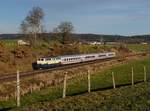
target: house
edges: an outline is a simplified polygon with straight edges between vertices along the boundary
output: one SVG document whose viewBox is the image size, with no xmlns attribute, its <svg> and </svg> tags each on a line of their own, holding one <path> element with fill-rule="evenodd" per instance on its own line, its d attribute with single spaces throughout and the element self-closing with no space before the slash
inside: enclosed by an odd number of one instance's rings
<svg viewBox="0 0 150 111">
<path fill-rule="evenodd" d="M 17 41 L 18 45 L 30 45 L 30 42 L 29 41 L 19 40 Z"/>
<path fill-rule="evenodd" d="M 102 45 L 104 43 L 95 41 L 93 42 L 88 43 L 91 45 Z"/>
<path fill-rule="evenodd" d="M 149 44 L 146 42 L 141 42 L 142 46 L 143 45 Z"/>
</svg>

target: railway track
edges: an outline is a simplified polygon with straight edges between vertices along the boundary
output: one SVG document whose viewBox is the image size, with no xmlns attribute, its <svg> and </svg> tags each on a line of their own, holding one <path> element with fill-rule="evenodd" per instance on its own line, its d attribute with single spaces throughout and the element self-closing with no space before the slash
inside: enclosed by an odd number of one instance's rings
<svg viewBox="0 0 150 111">
<path fill-rule="evenodd" d="M 49 69 L 40 70 L 30 71 L 24 72 L 20 72 L 20 77 L 22 78 L 31 76 L 40 74 L 50 72 L 57 70 L 64 70 L 69 68 L 78 67 L 80 66 L 92 64 L 100 62 L 105 63 L 103 62 L 109 61 L 118 60 L 118 61 L 122 59 L 119 57 L 115 58 L 98 60 L 91 61 L 80 63 L 79 63 L 68 65 L 61 66 Z M 4 76 L 1 76 L 0 78 L 0 82 L 4 82 L 11 81 L 16 79 L 16 73 L 11 73 L 13 74 L 8 74 Z M 150 52 L 146 52 L 148 53 L 141 53 L 135 54 L 124 56 L 124 58 L 135 56 L 150 54 Z"/>
</svg>

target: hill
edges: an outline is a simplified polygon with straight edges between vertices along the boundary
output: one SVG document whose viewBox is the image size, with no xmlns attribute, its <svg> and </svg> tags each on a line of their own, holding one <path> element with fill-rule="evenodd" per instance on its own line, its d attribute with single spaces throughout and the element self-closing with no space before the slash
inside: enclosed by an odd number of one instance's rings
<svg viewBox="0 0 150 111">
<path fill-rule="evenodd" d="M 102 39 L 106 42 L 120 42 L 133 43 L 146 42 L 150 43 L 150 35 L 138 35 L 130 36 L 114 35 L 110 35 L 94 34 L 72 34 L 72 36 L 73 38 L 78 40 L 81 41 L 100 41 Z M 0 34 L 0 39 L 23 39 L 23 36 L 25 35 L 21 34 Z M 52 35 L 54 34 L 50 33 L 46 33 L 45 32 L 44 37 L 47 39 L 51 40 L 53 36 Z"/>
</svg>

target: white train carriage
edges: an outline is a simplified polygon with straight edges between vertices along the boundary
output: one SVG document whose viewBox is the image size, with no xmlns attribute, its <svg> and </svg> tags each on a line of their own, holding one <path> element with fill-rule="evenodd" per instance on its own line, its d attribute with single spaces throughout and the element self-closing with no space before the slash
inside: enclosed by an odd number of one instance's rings
<svg viewBox="0 0 150 111">
<path fill-rule="evenodd" d="M 51 57 L 41 58 L 37 60 L 37 67 L 40 68 L 49 68 L 61 65 L 63 65 L 77 63 L 83 62 L 90 61 L 98 59 L 103 59 L 112 58 L 116 56 L 116 53 L 114 52 L 108 52 L 106 53 L 101 53 L 87 54 L 71 55 L 60 56 L 56 57 Z"/>
<path fill-rule="evenodd" d="M 61 60 L 61 63 L 62 65 L 67 64 L 79 63 L 82 62 L 82 55 L 67 55 L 65 56 L 60 56 Z"/>
</svg>

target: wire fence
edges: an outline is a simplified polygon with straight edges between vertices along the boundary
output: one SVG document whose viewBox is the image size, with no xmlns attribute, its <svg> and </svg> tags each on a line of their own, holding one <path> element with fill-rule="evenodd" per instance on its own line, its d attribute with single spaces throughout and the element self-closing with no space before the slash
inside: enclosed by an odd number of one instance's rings
<svg viewBox="0 0 150 111">
<path fill-rule="evenodd" d="M 0 102 L 0 108 L 8 107 L 19 107 L 22 105 L 29 104 L 33 103 L 37 101 L 44 101 L 51 100 L 59 98 L 65 98 L 66 96 L 70 96 L 88 92 L 90 93 L 90 92 L 99 90 L 99 91 L 103 90 L 110 89 L 114 88 L 115 89 L 122 86 L 130 85 L 134 86 L 136 83 L 145 82 L 149 82 L 150 80 L 150 68 L 147 66 L 141 66 L 143 67 L 139 67 L 133 68 L 135 67 L 130 67 L 129 69 L 118 71 L 113 69 L 108 71 L 109 72 L 104 72 L 104 74 L 92 74 L 89 69 L 86 74 L 76 76 L 74 79 L 71 79 L 68 72 L 66 72 L 64 77 L 59 80 L 61 81 L 58 81 L 62 84 L 57 84 L 57 85 L 46 88 L 43 88 L 46 86 L 39 81 L 37 81 L 35 80 L 37 83 L 38 84 L 27 85 L 29 83 L 26 83 L 26 87 L 22 85 L 19 74 L 19 71 L 17 71 L 16 78 L 16 82 L 12 82 L 10 89 L 10 91 L 11 95 L 2 97 L 0 99 L 5 101 Z M 8 106 L 4 103 L 7 102 Z M 32 83 L 34 81 L 34 79 L 32 79 Z M 37 89 L 38 86 L 42 86 L 38 88 Z"/>
</svg>

